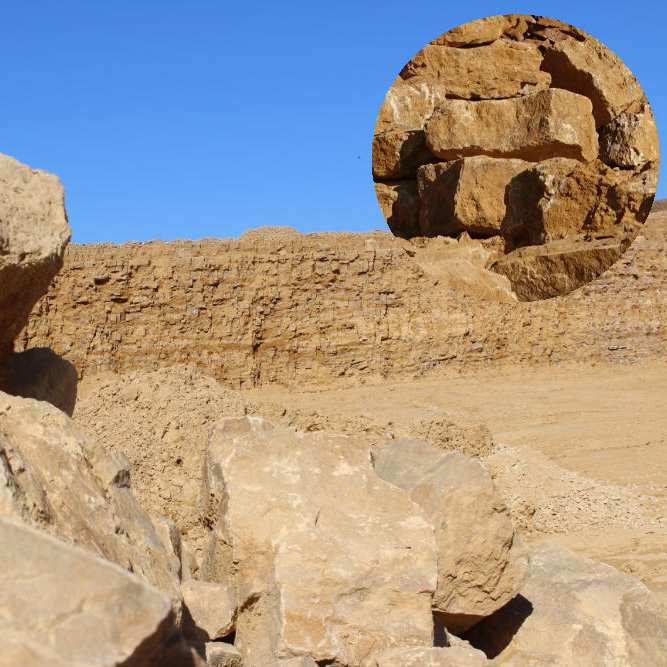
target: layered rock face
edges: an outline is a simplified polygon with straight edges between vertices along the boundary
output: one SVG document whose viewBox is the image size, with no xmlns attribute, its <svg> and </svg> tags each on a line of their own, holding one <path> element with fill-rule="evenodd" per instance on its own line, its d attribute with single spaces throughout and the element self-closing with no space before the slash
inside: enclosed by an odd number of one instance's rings
<svg viewBox="0 0 667 667">
<path fill-rule="evenodd" d="M 0 155 L 0 389 L 4 389 L 12 374 L 12 355 L 14 339 L 26 323 L 29 314 L 36 301 L 45 293 L 52 279 L 62 265 L 64 249 L 71 235 L 64 206 L 64 191 L 57 177 L 44 171 L 35 170 L 7 156 Z"/>
<path fill-rule="evenodd" d="M 520 300 L 535 300 L 565 294 L 606 270 L 632 241 L 647 217 L 657 185 L 659 155 L 656 122 L 639 84 L 620 59 L 597 40 L 572 26 L 539 16 L 507 15 L 470 22 L 434 39 L 410 60 L 392 85 L 378 117 L 373 140 L 373 176 L 379 203 L 393 233 L 404 238 L 468 233 L 483 238 L 499 236 L 509 259 L 484 266 L 507 277 Z M 559 241 L 560 268 L 574 267 L 568 277 L 550 280 L 551 243 Z M 615 242 L 598 251 L 594 240 L 614 236 Z M 540 249 L 512 256 L 516 249 L 531 245 Z"/>
<path fill-rule="evenodd" d="M 667 342 L 667 258 L 664 251 L 667 215 L 659 212 L 652 215 L 623 259 L 593 282 L 562 298 L 530 303 L 510 302 L 508 287 L 495 303 L 462 295 L 464 278 L 490 295 L 498 285 L 483 285 L 475 269 L 499 258 L 492 239 L 473 243 L 443 237 L 412 244 L 395 238 L 388 232 L 274 236 L 256 229 L 254 237 L 232 240 L 165 243 L 161 242 L 70 246 L 52 290 L 37 304 L 17 347 L 50 347 L 74 364 L 82 376 L 108 370 L 120 372 L 191 363 L 233 389 L 278 382 L 288 386 L 354 384 L 387 378 L 421 376 L 439 371 L 498 367 L 507 364 L 553 364 L 603 361 L 626 363 L 648 358 L 664 358 Z"/>
</svg>

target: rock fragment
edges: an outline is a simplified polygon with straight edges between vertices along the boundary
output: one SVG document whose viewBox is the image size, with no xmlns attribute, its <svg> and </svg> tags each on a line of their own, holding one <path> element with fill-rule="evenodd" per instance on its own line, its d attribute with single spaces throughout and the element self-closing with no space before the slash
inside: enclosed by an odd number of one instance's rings
<svg viewBox="0 0 667 667">
<path fill-rule="evenodd" d="M 169 598 L 131 574 L 83 549 L 63 542 L 21 522 L 0 517 L 0 598 L 3 604 L 0 619 L 3 646 L 0 661 L 3 665 L 69 667 L 76 665 L 89 667 L 113 665 L 148 665 L 175 630 L 174 621 Z"/>
</svg>

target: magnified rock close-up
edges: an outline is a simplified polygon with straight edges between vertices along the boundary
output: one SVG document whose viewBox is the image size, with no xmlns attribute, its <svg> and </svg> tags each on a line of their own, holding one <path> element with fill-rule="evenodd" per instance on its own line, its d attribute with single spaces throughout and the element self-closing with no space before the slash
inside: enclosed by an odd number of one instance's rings
<svg viewBox="0 0 667 667">
<path fill-rule="evenodd" d="M 545 17 L 516 14 L 479 19 L 452 29 L 424 46 L 404 67 L 391 86 L 380 109 L 373 137 L 372 170 L 378 202 L 393 234 L 409 241 L 405 248 L 423 269 L 434 274 L 446 284 L 478 297 L 503 301 L 533 301 L 566 294 L 605 272 L 631 244 L 648 216 L 658 183 L 659 147 L 655 119 L 642 88 L 625 64 L 600 41 L 573 26 Z"/>
</svg>

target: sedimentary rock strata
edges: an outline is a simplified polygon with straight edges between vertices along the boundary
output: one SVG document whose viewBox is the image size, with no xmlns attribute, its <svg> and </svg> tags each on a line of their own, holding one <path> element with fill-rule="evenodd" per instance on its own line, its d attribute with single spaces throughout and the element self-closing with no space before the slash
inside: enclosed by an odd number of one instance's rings
<svg viewBox="0 0 667 667">
<path fill-rule="evenodd" d="M 12 158 L 0 154 L 0 389 L 4 389 L 12 374 L 12 355 L 14 339 L 26 322 L 29 314 L 36 301 L 45 293 L 52 279 L 62 265 L 63 253 L 71 234 L 64 206 L 64 191 L 57 177 L 46 172 L 32 169 Z"/>
<path fill-rule="evenodd" d="M 72 363 L 84 377 L 103 371 L 153 370 L 162 365 L 193 364 L 233 389 L 278 382 L 288 386 L 350 384 L 449 371 L 502 366 L 602 361 L 624 363 L 650 358 L 664 358 L 667 347 L 667 257 L 664 251 L 667 214 L 652 215 L 623 259 L 594 281 L 560 299 L 517 305 L 506 288 L 496 303 L 465 295 L 460 260 L 464 258 L 472 281 L 476 265 L 497 262 L 500 256 L 492 240 L 472 242 L 447 238 L 425 239 L 420 244 L 404 242 L 387 232 L 287 235 L 257 230 L 243 239 L 69 246 L 64 265 L 50 292 L 38 303 L 23 334 L 18 338 L 18 347 L 49 347 Z M 468 294 L 491 295 L 494 288 L 475 279 Z M 485 271 L 489 277 L 505 278 L 496 272 Z"/>
<path fill-rule="evenodd" d="M 596 39 L 569 25 L 539 16 L 509 15 L 485 18 L 454 29 L 430 42 L 412 58 L 392 85 L 378 117 L 373 140 L 373 175 L 381 208 L 393 233 L 404 238 L 445 235 L 455 236 L 465 231 L 479 237 L 501 236 L 507 255 L 526 245 L 546 245 L 565 236 L 588 243 L 592 232 L 618 237 L 617 247 L 628 247 L 646 218 L 656 189 L 659 160 L 657 130 L 650 107 L 636 79 L 619 58 Z M 545 290 L 513 282 L 520 300 L 538 298 L 536 294 L 560 295 L 581 285 L 581 276 L 608 268 L 618 257 L 605 252 L 567 279 L 556 282 Z M 534 266 L 533 272 L 544 285 L 551 277 Z M 574 266 L 584 254 L 578 253 L 565 263 Z M 586 255 L 596 254 L 594 245 Z"/>
</svg>

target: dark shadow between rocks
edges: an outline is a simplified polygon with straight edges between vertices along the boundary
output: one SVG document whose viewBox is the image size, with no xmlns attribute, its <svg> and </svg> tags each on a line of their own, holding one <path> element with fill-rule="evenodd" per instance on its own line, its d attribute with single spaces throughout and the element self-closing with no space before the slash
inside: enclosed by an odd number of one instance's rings
<svg viewBox="0 0 667 667">
<path fill-rule="evenodd" d="M 533 606 L 531 602 L 522 595 L 518 595 L 504 606 L 489 616 L 480 621 L 471 628 L 461 635 L 461 639 L 468 641 L 473 647 L 484 652 L 489 660 L 496 658 L 510 643 L 527 618 L 532 614 Z"/>
<path fill-rule="evenodd" d="M 5 390 L 9 394 L 26 398 L 32 398 L 50 403 L 67 414 L 71 417 L 75 406 L 77 394 L 78 373 L 73 364 L 56 354 L 49 348 L 32 348 L 13 355 L 13 369 L 11 378 Z"/>
</svg>

